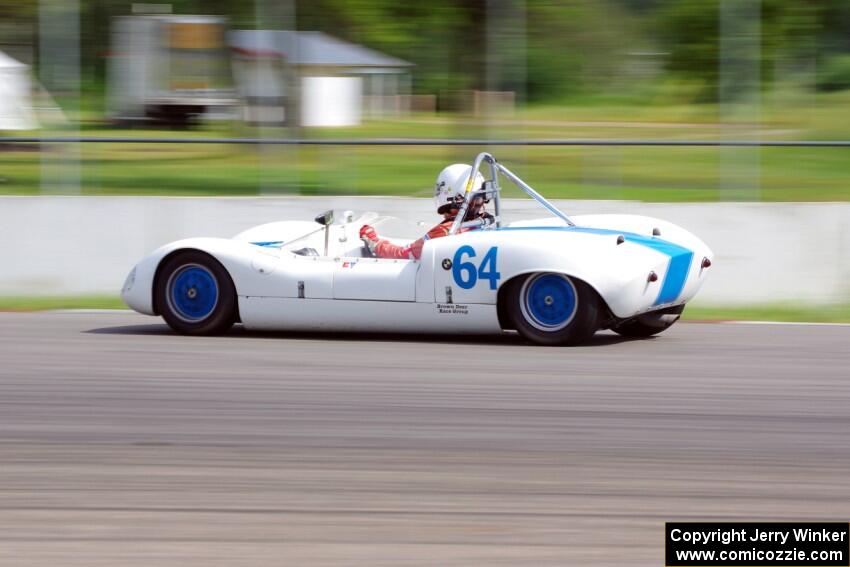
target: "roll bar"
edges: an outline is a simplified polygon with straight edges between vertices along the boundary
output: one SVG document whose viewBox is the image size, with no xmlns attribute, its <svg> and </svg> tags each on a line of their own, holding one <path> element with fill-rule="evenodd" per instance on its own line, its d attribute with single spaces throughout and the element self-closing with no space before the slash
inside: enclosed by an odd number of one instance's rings
<svg viewBox="0 0 850 567">
<path fill-rule="evenodd" d="M 551 213 L 565 222 L 568 226 L 576 226 L 570 218 L 523 181 L 516 175 L 498 162 L 490 153 L 483 152 L 478 154 L 473 164 L 466 184 L 463 203 L 455 219 L 449 234 L 456 234 L 461 228 L 482 227 L 493 223 L 498 227 L 502 226 L 501 219 L 500 188 L 498 174 L 501 173 L 519 188 Z M 482 191 L 473 191 L 475 175 L 485 160 L 489 165 L 490 179 L 484 181 L 484 199 L 492 199 L 494 203 L 494 221 L 480 219 L 464 222 L 463 220 L 468 210 L 471 197 Z"/>
</svg>

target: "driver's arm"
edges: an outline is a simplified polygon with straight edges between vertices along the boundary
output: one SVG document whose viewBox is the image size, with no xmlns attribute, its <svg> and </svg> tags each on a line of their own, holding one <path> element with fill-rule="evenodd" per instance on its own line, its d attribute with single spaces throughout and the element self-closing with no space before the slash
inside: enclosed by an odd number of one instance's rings
<svg viewBox="0 0 850 567">
<path fill-rule="evenodd" d="M 411 246 L 400 246 L 379 238 L 374 228 L 369 225 L 364 225 L 360 230 L 360 238 L 369 249 L 375 256 L 380 258 L 401 259 L 412 259 L 419 256 L 412 256 Z"/>
<path fill-rule="evenodd" d="M 402 246 L 396 245 L 386 240 L 382 239 L 378 241 L 375 249 L 375 253 L 379 258 L 402 259 L 418 259 L 421 253 L 421 249 L 424 242 L 420 239 L 408 246 Z"/>
<path fill-rule="evenodd" d="M 441 237 L 449 235 L 451 223 L 443 223 L 431 229 L 426 235 L 407 246 L 400 246 L 379 237 L 371 226 L 365 225 L 360 232 L 361 238 L 375 255 L 380 258 L 399 259 L 420 259 L 422 248 L 427 240 Z"/>
</svg>

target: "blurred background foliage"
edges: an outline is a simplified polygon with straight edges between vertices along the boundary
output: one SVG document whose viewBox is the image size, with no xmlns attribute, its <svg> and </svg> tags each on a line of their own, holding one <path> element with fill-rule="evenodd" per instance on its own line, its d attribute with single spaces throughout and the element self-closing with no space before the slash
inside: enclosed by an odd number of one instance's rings
<svg viewBox="0 0 850 567">
<path fill-rule="evenodd" d="M 412 62 L 412 93 L 436 96 L 436 109 L 339 128 L 266 129 L 264 135 L 320 138 L 403 137 L 719 139 L 850 139 L 850 2 L 846 0 L 578 0 L 420 0 L 170 0 L 173 13 L 224 15 L 233 29 L 283 29 L 316 30 Z M 447 162 L 470 159 L 479 148 L 258 148 L 247 146 L 145 146 L 138 144 L 98 144 L 80 148 L 82 194 L 246 194 L 267 193 L 429 195 L 431 179 Z M 850 162 L 846 149 L 590 148 L 507 148 L 493 150 L 539 189 L 554 197 L 686 201 L 725 199 L 800 201 L 850 200 Z M 131 129 L 108 123 L 103 113 L 112 19 L 132 12 L 128 0 L 72 0 L 79 3 L 81 32 L 80 98 L 67 105 L 64 92 L 50 92 L 69 113 L 72 127 L 87 135 L 175 136 L 164 128 Z M 0 0 L 0 50 L 23 54 L 38 78 L 39 0 Z M 64 159 L 59 147 L 42 146 L 42 153 L 0 147 L 0 193 L 43 193 L 45 168 Z M 730 89 L 720 89 L 724 49 L 721 10 L 736 5 L 758 6 L 757 33 L 749 38 L 755 48 L 738 52 Z M 517 104 L 507 112 L 478 116 L 459 111 L 452 98 L 461 90 L 512 91 Z M 258 132 L 243 123 L 208 123 L 178 136 L 255 136 Z"/>
<path fill-rule="evenodd" d="M 625 78 L 646 78 L 658 85 L 658 75 L 635 72 L 635 67 L 650 67 L 657 62 L 662 79 L 692 85 L 682 89 L 682 95 L 704 103 L 716 100 L 719 50 L 719 0 L 586 0 L 570 1 L 526 0 L 520 3 L 505 0 L 524 12 L 527 70 L 525 93 L 529 102 L 560 100 L 571 95 L 608 94 L 621 88 Z M 499 85 L 488 84 L 483 70 L 488 49 L 486 34 L 488 11 L 500 3 L 486 0 L 434 0 L 401 3 L 395 0 L 295 0 L 288 2 L 229 0 L 170 0 L 174 13 L 226 15 L 234 28 L 283 27 L 293 12 L 299 30 L 316 30 L 368 46 L 415 63 L 414 92 L 431 93 L 462 88 L 510 90 L 515 86 L 507 75 Z M 809 81 L 821 91 L 838 90 L 850 86 L 850 3 L 845 0 L 761 0 L 761 76 L 764 89 L 783 81 Z M 131 3 L 125 0 L 80 0 L 83 43 L 82 61 L 87 85 L 95 89 L 105 75 L 104 54 L 109 50 L 109 23 L 114 16 L 129 14 Z M 0 42 L 28 35 L 37 42 L 38 0 L 0 0 Z"/>
</svg>

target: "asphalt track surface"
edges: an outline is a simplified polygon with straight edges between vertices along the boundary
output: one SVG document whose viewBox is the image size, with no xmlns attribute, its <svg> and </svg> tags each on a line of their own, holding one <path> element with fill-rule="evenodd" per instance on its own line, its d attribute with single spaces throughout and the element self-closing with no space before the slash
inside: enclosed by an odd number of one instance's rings
<svg viewBox="0 0 850 567">
<path fill-rule="evenodd" d="M 250 334 L 238 328 L 223 338 L 191 338 L 172 335 L 159 320 L 130 314 L 0 313 L 0 566 L 478 565 L 663 565 L 663 522 L 673 520 L 850 520 L 850 326 L 679 324 L 654 340 L 624 340 L 605 332 L 581 348 L 533 348 L 512 335 L 495 339 L 337 335 Z"/>
</svg>

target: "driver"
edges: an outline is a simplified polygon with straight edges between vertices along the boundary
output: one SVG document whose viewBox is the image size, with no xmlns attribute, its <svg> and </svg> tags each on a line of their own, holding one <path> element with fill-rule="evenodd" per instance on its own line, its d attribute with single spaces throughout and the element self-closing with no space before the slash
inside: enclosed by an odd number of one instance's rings
<svg viewBox="0 0 850 567">
<path fill-rule="evenodd" d="M 426 240 L 448 236 L 464 199 L 465 190 L 471 167 L 465 164 L 453 164 L 443 169 L 436 179 L 434 199 L 438 214 L 443 215 L 443 221 L 431 229 L 421 238 L 406 246 L 400 246 L 379 238 L 374 228 L 365 224 L 360 230 L 360 237 L 372 253 L 379 258 L 406 259 L 419 259 Z M 488 217 L 492 218 L 484 209 L 484 195 L 478 191 L 472 195 L 466 215 L 465 221 Z M 484 181 L 480 173 L 476 172 L 473 186 L 482 190 Z"/>
</svg>

